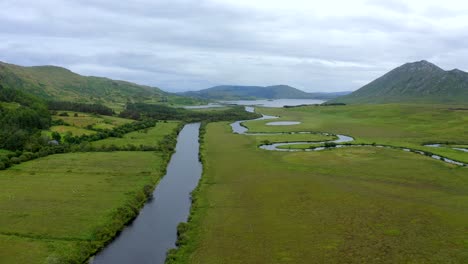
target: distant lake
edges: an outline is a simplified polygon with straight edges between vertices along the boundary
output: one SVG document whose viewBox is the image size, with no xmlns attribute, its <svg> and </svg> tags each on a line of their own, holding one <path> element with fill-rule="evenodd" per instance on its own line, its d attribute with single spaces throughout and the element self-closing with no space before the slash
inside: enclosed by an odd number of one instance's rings
<svg viewBox="0 0 468 264">
<path fill-rule="evenodd" d="M 273 100 L 246 100 L 224 101 L 220 101 L 220 103 L 225 104 L 249 105 L 261 106 L 268 107 L 278 107 L 291 106 L 315 104 L 320 104 L 325 102 L 324 100 L 310 99 L 277 99 Z"/>
<path fill-rule="evenodd" d="M 201 109 L 210 108 L 225 107 L 224 105 L 213 103 L 209 103 L 211 104 L 203 105 L 188 106 L 184 106 L 185 109 Z"/>
</svg>

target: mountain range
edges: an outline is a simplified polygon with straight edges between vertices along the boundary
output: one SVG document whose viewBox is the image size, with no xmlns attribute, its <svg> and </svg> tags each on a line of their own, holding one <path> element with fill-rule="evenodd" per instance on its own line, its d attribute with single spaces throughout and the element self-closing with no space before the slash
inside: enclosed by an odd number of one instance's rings
<svg viewBox="0 0 468 264">
<path fill-rule="evenodd" d="M 158 102 L 170 100 L 174 100 L 187 101 L 187 99 L 177 95 L 168 93 L 161 90 L 159 88 L 136 84 L 130 82 L 110 79 L 101 77 L 83 76 L 75 73 L 65 68 L 53 66 L 40 66 L 26 67 L 0 62 L 0 85 L 7 88 L 13 88 L 46 100 L 53 100 L 102 104 L 117 108 L 122 107 L 127 102 Z"/>
<path fill-rule="evenodd" d="M 25 93 L 49 100 L 104 104 L 114 109 L 122 109 L 127 102 L 144 102 L 151 103 L 166 102 L 178 104 L 185 104 L 202 103 L 208 100 L 276 99 L 320 99 L 325 100 L 329 103 L 344 103 L 348 104 L 369 103 L 427 103 L 450 104 L 468 104 L 468 73 L 457 69 L 446 71 L 431 63 L 423 60 L 418 62 L 408 63 L 396 68 L 352 93 L 348 92 L 326 93 L 308 93 L 288 85 L 260 86 L 247 86 L 223 85 L 197 91 L 192 91 L 175 94 L 166 92 L 156 87 L 141 85 L 129 82 L 99 77 L 83 76 L 64 68 L 53 66 L 40 66 L 26 67 L 0 62 L 0 86 L 7 88 L 17 89 Z"/>
<path fill-rule="evenodd" d="M 221 85 L 197 91 L 191 91 L 179 93 L 181 95 L 199 98 L 218 100 L 239 100 L 262 99 L 325 99 L 323 100 L 334 98 L 351 92 L 323 93 L 308 93 L 293 87 L 286 85 L 262 86 L 250 86 L 228 85 Z"/>
<path fill-rule="evenodd" d="M 429 103 L 452 104 L 468 104 L 468 73 L 457 69 L 446 71 L 435 65 L 427 61 L 423 60 L 418 62 L 408 63 L 396 68 L 384 75 L 350 94 L 332 100 L 329 102 L 352 103 Z"/>
</svg>

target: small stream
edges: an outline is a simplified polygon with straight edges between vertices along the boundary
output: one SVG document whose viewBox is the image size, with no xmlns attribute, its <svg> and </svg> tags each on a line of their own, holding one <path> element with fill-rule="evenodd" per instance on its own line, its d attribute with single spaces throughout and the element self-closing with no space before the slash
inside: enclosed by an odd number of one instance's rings
<svg viewBox="0 0 468 264">
<path fill-rule="evenodd" d="M 179 134 L 177 140 L 176 151 L 172 156 L 167 168 L 167 173 L 160 181 L 153 193 L 153 199 L 147 202 L 136 219 L 119 234 L 111 244 L 89 261 L 93 264 L 127 264 L 131 263 L 146 264 L 164 264 L 167 250 L 174 247 L 177 237 L 177 225 L 181 222 L 186 222 L 191 206 L 190 193 L 196 188 L 202 172 L 202 165 L 198 159 L 199 146 L 198 142 L 200 123 L 186 124 Z"/>
<path fill-rule="evenodd" d="M 468 152 L 468 148 L 453 147 L 445 146 L 441 144 L 427 144 L 423 146 L 430 147 L 438 148 L 445 147 L 452 148 L 452 149 L 461 151 L 466 152 Z"/>
<path fill-rule="evenodd" d="M 337 139 L 333 140 L 318 142 L 311 141 L 293 142 L 283 142 L 261 145 L 258 147 L 265 150 L 276 151 L 294 152 L 301 151 L 318 151 L 326 149 L 348 147 L 370 147 L 385 148 L 398 149 L 404 151 L 423 155 L 448 163 L 460 166 L 468 166 L 468 164 L 437 155 L 427 152 L 419 150 L 407 148 L 397 147 L 387 145 L 365 144 L 342 144 L 354 141 L 354 138 L 344 135 L 325 133 L 305 131 L 293 132 L 265 132 L 249 133 L 247 127 L 243 125 L 243 122 L 250 121 L 265 120 L 276 119 L 280 117 L 274 116 L 262 115 L 262 117 L 252 120 L 247 120 L 237 121 L 231 124 L 233 133 L 258 136 L 261 135 L 295 134 L 320 134 L 328 136 L 333 135 L 337 137 Z M 286 146 L 298 145 L 300 144 L 311 144 L 311 147 L 304 149 L 297 149 L 279 148 Z M 315 147 L 312 145 L 319 145 L 325 143 L 335 143 L 336 145 L 332 147 L 319 146 Z M 245 109 L 249 112 L 255 112 L 254 107 L 246 106 Z M 440 143 L 439 144 L 424 145 L 430 147 L 441 147 Z M 452 148 L 461 151 L 468 152 L 468 149 L 460 148 Z"/>
</svg>

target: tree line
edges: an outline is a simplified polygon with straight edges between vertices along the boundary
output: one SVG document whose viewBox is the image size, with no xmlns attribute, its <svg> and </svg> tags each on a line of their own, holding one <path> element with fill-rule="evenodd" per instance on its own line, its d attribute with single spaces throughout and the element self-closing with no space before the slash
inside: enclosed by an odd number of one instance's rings
<svg viewBox="0 0 468 264">
<path fill-rule="evenodd" d="M 158 150 L 165 151 L 168 147 L 167 142 L 162 142 L 157 148 L 153 148 L 145 146 L 127 146 L 124 148 L 104 147 L 98 148 L 92 146 L 88 143 L 110 137 L 122 137 L 124 134 L 135 131 L 145 129 L 156 126 L 157 120 L 145 120 L 143 121 L 135 122 L 122 125 L 111 130 L 101 130 L 92 135 L 73 136 L 70 134 L 66 134 L 63 138 L 63 144 L 50 144 L 49 137 L 40 136 L 36 148 L 32 149 L 28 148 L 19 148 L 5 155 L 0 155 L 0 170 L 7 168 L 15 164 L 54 154 L 82 151 L 106 151 L 129 150 L 138 150 L 145 151 Z M 55 139 L 59 141 L 61 140 L 60 135 Z M 171 140 L 169 145 L 175 145 Z"/>
<path fill-rule="evenodd" d="M 120 113 L 119 117 L 129 118 L 137 120 L 148 118 L 162 120 L 181 120 L 187 122 L 199 122 L 203 121 L 207 122 L 228 121 L 243 120 L 256 118 L 261 116 L 259 114 L 247 112 L 242 106 L 234 106 L 226 110 L 208 111 L 195 111 L 182 108 L 176 108 L 162 105 L 139 103 L 128 103 L 125 110 Z"/>
<path fill-rule="evenodd" d="M 97 104 L 90 104 L 73 102 L 59 101 L 48 101 L 47 104 L 49 110 L 63 110 L 70 111 L 83 112 L 103 115 L 112 116 L 115 112 L 110 108 L 103 105 Z"/>
</svg>

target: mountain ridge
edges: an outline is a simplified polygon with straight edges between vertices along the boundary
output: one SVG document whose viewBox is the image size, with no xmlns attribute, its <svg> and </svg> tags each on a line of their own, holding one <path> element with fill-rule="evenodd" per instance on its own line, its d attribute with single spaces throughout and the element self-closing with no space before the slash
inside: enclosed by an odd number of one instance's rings
<svg viewBox="0 0 468 264">
<path fill-rule="evenodd" d="M 168 99 L 174 101 L 184 101 L 185 99 L 177 95 L 166 92 L 158 88 L 134 83 L 122 80 L 114 80 L 106 77 L 84 76 L 74 72 L 66 68 L 52 65 L 36 66 L 21 66 L 0 61 L 0 85 L 9 88 L 17 89 L 23 92 L 29 93 L 45 100 L 54 100 L 84 103 L 97 103 L 107 105 L 113 108 L 123 108 L 127 102 L 166 102 Z"/>
<path fill-rule="evenodd" d="M 226 85 L 220 85 L 196 91 L 190 91 L 179 93 L 181 95 L 214 100 L 233 100 L 266 99 L 327 99 L 334 98 L 342 94 L 350 93 L 348 92 L 326 93 L 309 93 L 285 84 L 279 84 L 281 85 L 261 86 Z"/>
<path fill-rule="evenodd" d="M 406 63 L 392 70 L 350 94 L 332 100 L 332 102 L 349 103 L 397 103 L 401 102 L 406 103 L 453 103 L 455 104 L 468 102 L 468 73 L 458 69 L 454 69 L 446 71 L 436 65 L 425 60 L 414 62 Z"/>
</svg>

